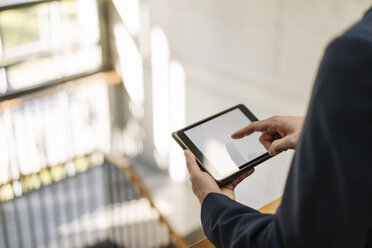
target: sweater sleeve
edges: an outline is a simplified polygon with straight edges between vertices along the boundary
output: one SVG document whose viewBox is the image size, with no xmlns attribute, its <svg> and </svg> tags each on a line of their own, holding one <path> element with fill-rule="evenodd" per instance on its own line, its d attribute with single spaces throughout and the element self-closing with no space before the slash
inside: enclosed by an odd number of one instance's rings
<svg viewBox="0 0 372 248">
<path fill-rule="evenodd" d="M 372 144 L 372 39 L 370 30 L 357 30 L 353 29 L 330 44 L 326 51 L 319 69 L 304 127 L 293 158 L 284 193 L 282 203 L 276 215 L 265 215 L 219 194 L 208 194 L 202 205 L 202 225 L 207 236 L 216 247 L 364 247 L 372 226 L 372 165 L 370 156 Z"/>
</svg>

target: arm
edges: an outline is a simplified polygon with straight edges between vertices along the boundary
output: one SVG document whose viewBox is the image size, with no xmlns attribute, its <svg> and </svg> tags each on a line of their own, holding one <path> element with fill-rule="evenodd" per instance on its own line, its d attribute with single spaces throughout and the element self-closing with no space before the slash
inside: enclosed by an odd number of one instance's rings
<svg viewBox="0 0 372 248">
<path fill-rule="evenodd" d="M 372 217 L 370 209 L 372 209 L 372 191 L 370 154 L 372 117 L 372 72 L 372 36 L 370 41 L 346 37 L 342 37 L 334 42 L 328 49 L 321 64 L 308 113 L 291 167 L 283 197 L 283 202 L 276 215 L 263 215 L 220 194 L 213 193 L 202 199 L 202 222 L 205 233 L 216 247 L 231 247 L 235 246 L 252 247 L 363 247 L 369 229 L 372 225 Z M 193 188 L 198 182 L 192 180 Z"/>
<path fill-rule="evenodd" d="M 190 180 L 192 184 L 192 189 L 202 205 L 202 209 L 201 213 L 203 226 L 205 233 L 210 241 L 217 247 L 243 247 L 255 238 L 256 234 L 260 232 L 262 228 L 266 228 L 274 219 L 274 215 L 263 215 L 257 211 L 241 204 L 235 201 L 234 188 L 244 179 L 254 172 L 253 168 L 234 180 L 229 184 L 221 188 L 219 188 L 215 181 L 208 173 L 201 171 L 196 162 L 194 155 L 189 151 L 185 149 L 185 155 L 187 167 L 190 174 Z M 249 228 L 243 223 L 255 223 Z M 237 219 L 242 225 L 237 225 Z M 222 236 L 217 234 L 223 233 L 227 234 Z"/>
</svg>

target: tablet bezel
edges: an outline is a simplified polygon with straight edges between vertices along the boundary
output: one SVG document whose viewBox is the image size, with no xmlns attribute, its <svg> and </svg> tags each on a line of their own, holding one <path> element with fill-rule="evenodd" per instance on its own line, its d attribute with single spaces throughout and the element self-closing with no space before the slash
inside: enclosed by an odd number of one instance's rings
<svg viewBox="0 0 372 248">
<path fill-rule="evenodd" d="M 258 121 L 258 119 L 248 109 L 244 104 L 240 104 L 230 108 L 199 121 L 179 130 L 172 133 L 172 136 L 183 149 L 188 149 L 194 154 L 199 165 L 202 169 L 211 175 L 220 186 L 228 182 L 234 178 L 240 175 L 246 171 L 252 168 L 273 156 L 266 153 L 252 160 L 247 163 L 240 166 L 238 170 L 226 175 L 221 175 L 215 168 L 212 164 L 194 144 L 187 136 L 184 132 L 204 123 L 224 114 L 231 111 L 239 108 L 242 112 L 251 122 Z"/>
</svg>

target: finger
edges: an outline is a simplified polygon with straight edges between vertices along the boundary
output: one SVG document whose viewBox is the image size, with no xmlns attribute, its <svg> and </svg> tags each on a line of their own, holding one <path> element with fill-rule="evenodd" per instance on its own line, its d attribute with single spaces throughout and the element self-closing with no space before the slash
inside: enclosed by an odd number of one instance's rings
<svg viewBox="0 0 372 248">
<path fill-rule="evenodd" d="M 266 150 L 270 150 L 269 149 L 274 139 L 274 135 L 269 132 L 265 132 L 267 131 L 263 132 L 259 139 L 259 140 L 263 146 L 264 146 Z"/>
<path fill-rule="evenodd" d="M 295 144 L 294 137 L 293 137 L 289 135 L 279 139 L 273 141 L 269 149 L 269 154 L 271 155 L 275 155 L 281 152 L 290 148 L 293 148 Z"/>
<path fill-rule="evenodd" d="M 233 189 L 242 181 L 249 176 L 254 172 L 254 168 L 252 168 L 233 180 L 230 184 L 232 185 L 232 189 Z"/>
<path fill-rule="evenodd" d="M 198 165 L 197 164 L 195 157 L 189 150 L 184 150 L 184 153 L 186 161 L 187 168 L 190 174 L 194 174 L 199 172 L 201 171 Z"/>
<path fill-rule="evenodd" d="M 235 139 L 239 139 L 249 135 L 256 131 L 266 131 L 273 126 L 272 120 L 268 119 L 265 120 L 252 122 L 247 126 L 239 130 L 230 136 Z"/>
</svg>

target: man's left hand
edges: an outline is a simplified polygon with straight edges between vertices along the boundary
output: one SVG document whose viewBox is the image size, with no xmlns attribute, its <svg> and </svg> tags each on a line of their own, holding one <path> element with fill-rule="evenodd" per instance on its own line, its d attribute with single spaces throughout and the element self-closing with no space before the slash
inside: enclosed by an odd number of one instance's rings
<svg viewBox="0 0 372 248">
<path fill-rule="evenodd" d="M 192 184 L 192 190 L 199 200 L 201 205 L 206 196 L 210 193 L 218 193 L 223 194 L 234 200 L 235 200 L 235 196 L 234 191 L 235 187 L 243 180 L 254 172 L 253 168 L 238 177 L 234 179 L 229 183 L 220 188 L 217 184 L 215 180 L 207 173 L 201 170 L 198 165 L 196 161 L 195 157 L 190 151 L 186 150 L 184 152 L 186 160 L 187 168 L 189 172 L 190 176 L 190 180 Z"/>
</svg>

